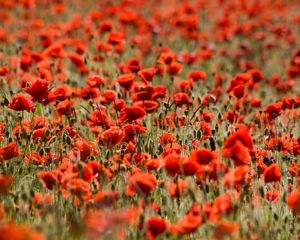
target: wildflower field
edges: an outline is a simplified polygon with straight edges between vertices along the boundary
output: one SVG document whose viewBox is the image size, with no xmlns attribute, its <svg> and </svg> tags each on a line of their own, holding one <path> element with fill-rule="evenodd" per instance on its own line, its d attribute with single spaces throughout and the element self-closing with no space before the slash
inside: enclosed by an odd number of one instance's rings
<svg viewBox="0 0 300 240">
<path fill-rule="evenodd" d="M 80 240 L 101 239 L 182 239 L 287 240 L 300 239 L 300 0 L 70 0 L 0 0 L 0 240 L 76 239 Z"/>
</svg>

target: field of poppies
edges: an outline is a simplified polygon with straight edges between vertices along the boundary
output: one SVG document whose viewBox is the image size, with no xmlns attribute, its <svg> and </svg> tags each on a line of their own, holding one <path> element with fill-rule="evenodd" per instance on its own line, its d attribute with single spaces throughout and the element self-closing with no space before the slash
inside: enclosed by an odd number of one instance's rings
<svg viewBox="0 0 300 240">
<path fill-rule="evenodd" d="M 1 0 L 0 7 L 0 240 L 83 239 L 210 239 L 214 240 L 229 239 L 241 240 L 278 239 L 300 239 L 300 0 L 148 0 Z"/>
</svg>

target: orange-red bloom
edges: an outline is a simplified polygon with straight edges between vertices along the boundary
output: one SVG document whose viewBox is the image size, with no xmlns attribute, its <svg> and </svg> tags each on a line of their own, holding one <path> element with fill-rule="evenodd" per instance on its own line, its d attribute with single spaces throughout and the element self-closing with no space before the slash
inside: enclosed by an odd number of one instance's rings
<svg viewBox="0 0 300 240">
<path fill-rule="evenodd" d="M 95 203 L 99 204 L 100 205 L 109 206 L 114 204 L 118 199 L 120 195 L 119 192 L 115 191 L 108 191 L 102 190 L 104 191 L 99 191 L 95 194 L 94 199 Z"/>
<path fill-rule="evenodd" d="M 123 140 L 125 136 L 123 130 L 118 127 L 112 127 L 107 130 L 104 131 L 97 139 L 97 140 L 100 144 L 105 146 L 108 147 L 113 147 L 121 143 Z"/>
<path fill-rule="evenodd" d="M 101 87 L 99 86 L 103 85 L 104 81 L 102 77 L 98 75 L 92 75 L 94 76 L 89 76 L 86 81 L 87 85 L 91 87 L 92 88 L 97 87 Z"/>
<path fill-rule="evenodd" d="M 137 73 L 140 78 L 146 83 L 151 82 L 157 71 L 157 68 L 153 68 L 155 67 L 151 68 L 143 69 L 139 71 L 137 72 L 139 73 Z"/>
<path fill-rule="evenodd" d="M 250 167 L 246 165 L 242 165 L 233 169 L 227 173 L 226 173 L 222 179 L 222 183 L 226 186 L 232 186 L 232 187 L 243 184 L 246 182 L 247 178 L 247 174 L 249 173 L 250 169 Z"/>
<path fill-rule="evenodd" d="M 61 172 L 56 170 L 51 170 L 53 171 L 41 171 L 36 174 L 41 178 L 41 179 L 45 186 L 46 187 L 51 190 L 52 190 L 54 186 L 58 184 L 61 180 L 62 178 L 62 174 Z"/>
<path fill-rule="evenodd" d="M 156 217 L 152 216 L 154 217 L 149 217 L 146 221 L 146 235 L 148 240 L 152 240 L 156 238 L 159 235 L 166 231 L 167 227 L 167 222 L 163 219 L 159 217 Z"/>
<path fill-rule="evenodd" d="M 186 157 L 180 156 L 179 154 L 173 153 L 169 153 L 164 159 L 164 166 L 167 172 L 172 176 L 183 173 L 183 174 L 188 175 L 194 175 L 198 170 L 199 166 L 197 162 Z"/>
<path fill-rule="evenodd" d="M 253 143 L 249 131 L 247 127 L 243 125 L 239 125 L 239 130 L 228 137 L 225 141 L 223 148 L 223 153 L 225 157 L 231 157 L 234 162 L 236 166 L 248 164 L 250 163 L 251 158 L 249 150 L 253 149 Z"/>
<path fill-rule="evenodd" d="M 24 225 L 22 225 L 18 226 L 12 223 L 8 223 L 10 224 L 1 225 L 0 228 L 0 240 L 22 240 L 26 239 L 31 240 L 41 240 L 45 239 L 43 235 L 40 232 L 32 230 L 28 227 Z"/>
<path fill-rule="evenodd" d="M 31 163 L 36 164 L 43 164 L 45 163 L 45 159 L 41 157 L 39 153 L 35 151 L 31 151 L 33 152 L 29 152 L 25 155 L 24 162 L 27 164 Z"/>
<path fill-rule="evenodd" d="M 178 223 L 174 225 L 171 226 L 169 230 L 173 233 L 175 234 L 182 235 L 189 234 L 195 232 L 197 229 L 202 223 L 202 217 L 197 215 L 187 214 L 181 219 L 180 219 Z"/>
<path fill-rule="evenodd" d="M 143 108 L 147 113 L 153 113 L 159 106 L 159 105 L 156 101 L 146 100 L 144 101 L 138 101 L 134 103 L 135 106 Z"/>
<path fill-rule="evenodd" d="M 61 102 L 57 105 L 57 110 L 59 114 L 63 115 L 67 115 L 70 114 L 73 107 L 73 102 L 69 100 L 65 100 Z"/>
<path fill-rule="evenodd" d="M 143 108 L 139 107 L 126 107 L 121 110 L 120 115 L 118 121 L 120 123 L 122 123 L 134 121 L 140 119 L 142 119 L 146 114 L 145 110 Z"/>
<path fill-rule="evenodd" d="M 138 172 L 128 178 L 130 179 L 126 188 L 126 193 L 127 195 L 142 194 L 149 194 L 156 186 L 156 178 L 151 174 L 142 172 Z"/>
<path fill-rule="evenodd" d="M 239 223 L 233 222 L 229 222 L 222 220 L 216 226 L 214 232 L 214 239 L 216 240 L 220 240 L 225 239 L 239 229 Z"/>
<path fill-rule="evenodd" d="M 99 155 L 98 154 L 99 152 L 95 142 L 85 140 L 84 138 L 78 138 L 74 144 L 72 145 L 74 149 L 74 151 L 79 151 L 80 155 L 79 154 L 79 158 L 81 161 L 85 161 L 88 157 L 93 156 Z"/>
<path fill-rule="evenodd" d="M 135 78 L 136 78 L 134 74 L 130 73 L 126 74 L 124 74 L 119 76 L 116 81 L 118 82 L 120 86 L 127 90 L 129 90 L 133 84 L 135 80 Z"/>
<path fill-rule="evenodd" d="M 190 160 L 198 162 L 200 164 L 208 164 L 214 160 L 216 159 L 216 154 L 210 150 L 209 149 L 201 148 L 203 149 L 196 150 L 192 150 L 190 154 Z"/>
<path fill-rule="evenodd" d="M 188 78 L 193 80 L 194 81 L 199 81 L 197 80 L 205 81 L 207 78 L 207 76 L 205 72 L 203 71 L 193 71 L 188 74 Z"/>
<path fill-rule="evenodd" d="M 240 99 L 244 96 L 245 92 L 245 88 L 244 85 L 237 85 L 239 86 L 235 86 L 233 89 L 233 94 L 236 98 Z"/>
<path fill-rule="evenodd" d="M 264 181 L 267 183 L 271 182 L 275 182 L 280 181 L 282 175 L 280 170 L 278 164 L 275 163 L 273 164 L 267 168 L 265 170 L 263 174 L 264 178 Z"/>
<path fill-rule="evenodd" d="M 288 194 L 286 198 L 286 201 L 289 207 L 295 214 L 300 215 L 300 188 L 297 189 Z"/>
<path fill-rule="evenodd" d="M 179 179 L 174 183 L 173 181 L 169 181 L 166 183 L 166 187 L 171 197 L 175 197 L 179 198 L 185 196 L 188 192 L 189 182 L 185 180 L 181 179 Z"/>
<path fill-rule="evenodd" d="M 13 179 L 11 175 L 1 175 L 0 173 L 0 194 L 6 194 L 8 191 L 12 183 Z"/>
<path fill-rule="evenodd" d="M 175 94 L 174 95 L 174 101 L 177 106 L 182 107 L 184 105 L 190 106 L 189 105 L 191 101 L 189 97 L 186 93 L 177 93 Z"/>
<path fill-rule="evenodd" d="M 35 109 L 35 107 L 31 100 L 30 100 L 28 96 L 20 93 L 18 93 L 13 95 L 11 100 L 8 105 L 9 108 L 14 110 L 17 111 L 23 111 L 25 110 L 29 112 Z"/>
<path fill-rule="evenodd" d="M 7 146 L 0 148 L 0 162 L 5 160 L 9 160 L 10 159 L 18 156 L 22 153 L 21 152 L 18 146 L 15 142 L 12 142 L 7 145 Z"/>
<path fill-rule="evenodd" d="M 36 79 L 30 83 L 29 87 L 24 88 L 24 91 L 31 95 L 31 96 L 34 102 L 35 101 L 42 102 L 47 98 L 48 94 L 48 84 L 47 80 L 43 79 Z"/>
</svg>

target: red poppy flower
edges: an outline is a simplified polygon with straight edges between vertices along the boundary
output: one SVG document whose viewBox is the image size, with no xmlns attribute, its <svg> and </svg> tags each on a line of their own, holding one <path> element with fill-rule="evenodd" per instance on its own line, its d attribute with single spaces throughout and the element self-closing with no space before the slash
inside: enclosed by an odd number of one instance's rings
<svg viewBox="0 0 300 240">
<path fill-rule="evenodd" d="M 127 90 L 129 90 L 133 84 L 135 80 L 135 78 L 136 78 L 134 74 L 130 73 L 126 74 L 125 74 L 118 76 L 120 77 L 117 77 L 116 81 L 118 82 L 120 86 Z"/>
<path fill-rule="evenodd" d="M 111 171 L 106 168 L 101 164 L 97 161 L 95 160 L 91 160 L 93 161 L 90 161 L 85 165 L 89 166 L 92 170 L 94 176 L 98 174 L 105 178 L 110 179 L 112 178 L 112 174 Z"/>
<path fill-rule="evenodd" d="M 55 57 L 62 58 L 66 57 L 66 54 L 63 48 L 63 46 L 61 42 L 57 42 L 55 43 L 54 43 L 49 46 L 43 51 L 43 55 L 46 57 Z"/>
<path fill-rule="evenodd" d="M 227 93 L 231 92 L 234 88 L 235 87 L 239 85 L 243 85 L 250 81 L 251 79 L 251 75 L 247 73 L 238 73 L 231 81 L 230 85 L 227 87 L 226 91 Z"/>
<path fill-rule="evenodd" d="M 0 76 L 5 76 L 8 72 L 9 74 L 9 70 L 10 70 L 8 65 L 6 65 L 0 68 Z"/>
<path fill-rule="evenodd" d="M 250 106 L 253 107 L 260 108 L 261 107 L 262 99 L 260 98 L 252 98 L 250 102 Z"/>
<path fill-rule="evenodd" d="M 155 101 L 160 98 L 164 98 L 166 95 L 166 87 L 163 85 L 158 85 L 154 87 L 154 92 L 151 97 L 153 101 L 154 99 Z"/>
<path fill-rule="evenodd" d="M 5 128 L 5 123 L 4 122 L 0 122 L 0 141 L 5 139 L 4 135 L 3 134 L 4 126 Z"/>
<path fill-rule="evenodd" d="M 160 135 L 159 136 L 159 142 L 164 145 L 169 144 L 167 143 L 172 143 L 176 142 L 176 138 L 174 134 L 172 133 L 164 133 Z"/>
<path fill-rule="evenodd" d="M 0 162 L 5 160 L 9 160 L 10 159 L 18 156 L 22 153 L 21 152 L 18 146 L 15 142 L 12 142 L 7 145 L 7 146 L 0 148 Z"/>
<path fill-rule="evenodd" d="M 164 166 L 167 172 L 172 176 L 183 173 L 183 174 L 188 175 L 193 175 L 197 172 L 198 168 L 198 163 L 187 158 L 179 155 L 175 153 L 170 153 L 172 154 L 168 154 L 164 159 Z"/>
<path fill-rule="evenodd" d="M 112 30 L 112 22 L 110 21 L 107 21 L 100 23 L 99 30 L 100 33 L 109 32 Z"/>
<path fill-rule="evenodd" d="M 152 174 L 141 172 L 137 172 L 130 177 L 129 180 L 128 184 L 126 188 L 126 193 L 127 195 L 142 194 L 148 194 L 153 190 L 155 189 L 156 185 L 156 179 Z"/>
<path fill-rule="evenodd" d="M 69 100 L 65 100 L 61 102 L 57 105 L 57 110 L 59 114 L 63 115 L 67 115 L 71 113 L 73 106 L 73 102 Z"/>
<path fill-rule="evenodd" d="M 249 152 L 247 148 L 241 143 L 242 142 L 238 140 L 229 148 L 224 148 L 224 152 L 223 152 L 225 157 L 231 157 L 234 162 L 236 166 L 248 164 L 250 164 L 251 157 Z"/>
<path fill-rule="evenodd" d="M 112 127 L 107 130 L 104 131 L 97 139 L 97 140 L 100 144 L 105 146 L 108 147 L 113 147 L 121 143 L 123 140 L 125 136 L 123 130 L 118 127 Z"/>
<path fill-rule="evenodd" d="M 290 109 L 299 108 L 300 106 L 300 98 L 282 98 L 282 108 L 285 109 Z"/>
<path fill-rule="evenodd" d="M 209 139 L 207 138 L 211 137 L 212 134 L 210 126 L 207 122 L 201 121 L 200 121 L 199 125 L 199 129 L 200 129 L 203 135 L 203 137 L 202 135 L 203 139 Z"/>
<path fill-rule="evenodd" d="M 279 191 L 275 189 L 273 190 L 267 191 L 265 195 L 265 199 L 269 201 L 270 202 L 277 202 L 279 198 Z"/>
<path fill-rule="evenodd" d="M 109 102 L 113 101 L 117 98 L 117 94 L 116 91 L 107 89 L 103 91 L 102 97 L 105 98 L 106 101 Z"/>
<path fill-rule="evenodd" d="M 139 71 L 137 72 L 139 73 L 137 73 L 140 78 L 147 84 L 149 82 L 151 82 L 157 71 L 157 68 L 153 67 L 151 68 L 143 69 Z"/>
<path fill-rule="evenodd" d="M 133 58 L 129 60 L 128 60 L 127 64 L 124 65 L 123 70 L 125 72 L 130 72 L 135 73 L 139 71 L 140 69 L 140 60 L 137 58 Z"/>
<path fill-rule="evenodd" d="M 156 238 L 159 235 L 166 231 L 167 227 L 167 222 L 163 219 L 159 217 L 157 217 L 151 216 L 153 217 L 149 217 L 146 221 L 146 235 L 148 240 L 152 240 Z"/>
<path fill-rule="evenodd" d="M 27 164 L 31 163 L 36 164 L 43 164 L 45 163 L 45 159 L 41 157 L 39 153 L 35 151 L 31 151 L 33 152 L 29 152 L 25 155 L 24 160 L 24 162 Z"/>
<path fill-rule="evenodd" d="M 217 180 L 221 177 L 226 173 L 229 171 L 229 167 L 224 163 L 220 161 L 216 160 L 215 160 L 209 164 L 209 169 L 208 173 L 209 179 L 213 180 Z"/>
<path fill-rule="evenodd" d="M 171 75 L 175 75 L 180 73 L 182 69 L 182 64 L 181 64 L 177 62 L 173 61 L 168 67 L 168 73 Z"/>
<path fill-rule="evenodd" d="M 80 152 L 79 158 L 81 161 L 85 161 L 88 157 L 93 156 L 99 155 L 98 154 L 99 152 L 95 142 L 88 141 L 83 138 L 78 138 L 74 144 L 72 145 L 74 149 L 75 152 L 76 150 Z"/>
<path fill-rule="evenodd" d="M 61 180 L 62 178 L 62 174 L 61 172 L 56 170 L 51 170 L 53 171 L 41 171 L 36 174 L 41 178 L 41 179 L 46 187 L 51 190 L 52 190 L 54 186 L 58 184 Z"/>
<path fill-rule="evenodd" d="M 53 196 L 49 194 L 43 194 L 39 192 L 36 192 L 33 200 L 35 205 L 41 206 L 46 205 L 52 205 L 54 201 Z"/>
<path fill-rule="evenodd" d="M 138 101 L 134 103 L 135 106 L 143 108 L 147 113 L 153 113 L 159 106 L 159 104 L 155 101 L 146 100 L 144 101 Z"/>
<path fill-rule="evenodd" d="M 85 181 L 89 182 L 93 180 L 93 170 L 91 166 L 84 163 L 83 164 L 82 163 L 83 167 L 82 169 L 79 169 L 79 173 L 81 174 L 81 178 Z"/>
<path fill-rule="evenodd" d="M 180 174 L 181 172 L 183 159 L 180 155 L 176 154 L 170 154 L 166 156 L 164 160 L 164 166 L 167 172 L 172 176 L 177 175 L 175 174 Z"/>
<path fill-rule="evenodd" d="M 180 107 L 184 105 L 190 106 L 189 105 L 191 101 L 189 97 L 186 93 L 177 93 L 175 94 L 174 95 L 174 101 L 176 105 Z"/>
<path fill-rule="evenodd" d="M 193 71 L 188 74 L 188 79 L 193 79 L 191 80 L 196 81 L 200 80 L 205 81 L 207 78 L 207 76 L 205 72 L 203 71 Z"/>
<path fill-rule="evenodd" d="M 124 108 L 123 108 L 118 119 L 118 122 L 121 123 L 129 122 L 134 121 L 140 119 L 142 119 L 146 114 L 145 110 L 143 108 L 139 107 L 126 107 Z"/>
<path fill-rule="evenodd" d="M 247 179 L 247 175 L 250 170 L 250 167 L 246 165 L 242 165 L 235 168 L 226 173 L 222 179 L 222 182 L 225 186 L 234 187 L 245 183 Z"/>
<path fill-rule="evenodd" d="M 275 163 L 273 164 L 264 170 L 263 177 L 264 175 L 264 181 L 267 183 L 271 182 L 275 182 L 280 181 L 282 175 L 280 170 L 278 164 Z"/>
<path fill-rule="evenodd" d="M 89 87 L 90 86 L 82 88 L 80 90 L 80 95 L 82 98 L 82 99 L 86 100 L 93 99 L 97 98 L 100 93 L 99 90 L 100 89 Z"/>
<path fill-rule="evenodd" d="M 266 111 L 269 115 L 271 119 L 272 119 L 280 115 L 282 108 L 282 102 L 278 102 L 278 103 L 271 104 L 267 106 Z"/>
<path fill-rule="evenodd" d="M 33 103 L 31 101 L 27 95 L 22 94 L 18 93 L 13 95 L 11 100 L 8 105 L 9 108 L 14 110 L 17 111 L 23 111 L 25 110 L 29 112 L 35 109 L 35 107 Z"/>
<path fill-rule="evenodd" d="M 95 204 L 96 203 L 100 205 L 109 206 L 114 204 L 118 199 L 120 195 L 120 193 L 116 191 L 107 191 L 104 190 L 97 192 L 94 197 Z"/>
<path fill-rule="evenodd" d="M 289 207 L 295 214 L 300 215 L 300 188 L 297 189 L 288 194 L 286 198 L 286 201 Z"/>
<path fill-rule="evenodd" d="M 2 224 L 0 227 L 0 240 L 13 239 L 17 239 L 15 240 L 22 239 L 39 240 L 43 240 L 45 239 L 42 233 L 39 232 L 34 230 L 31 230 L 28 226 L 24 225 L 16 225 L 11 222 L 7 224 Z"/>
<path fill-rule="evenodd" d="M 256 69 L 252 69 L 247 72 L 252 76 L 253 82 L 257 83 L 255 82 L 259 82 L 264 79 L 264 75 L 263 74 L 260 70 Z"/>
<path fill-rule="evenodd" d="M 76 67 L 78 71 L 82 74 L 84 74 L 89 72 L 89 68 L 88 67 L 85 63 L 84 58 L 83 56 L 77 53 L 68 53 L 67 56 Z"/>
<path fill-rule="evenodd" d="M 201 216 L 195 216 L 191 214 L 187 214 L 181 219 L 180 219 L 178 223 L 174 225 L 170 226 L 170 231 L 175 234 L 182 235 L 189 234 L 195 232 L 200 225 L 201 225 L 203 221 Z"/>
<path fill-rule="evenodd" d="M 211 123 L 214 117 L 214 114 L 210 112 L 206 111 L 203 111 L 201 115 L 201 118 L 207 123 Z"/>
<path fill-rule="evenodd" d="M 146 162 L 146 167 L 148 171 L 156 170 L 160 168 L 162 164 L 162 162 L 160 160 L 156 159 L 151 159 Z"/>
<path fill-rule="evenodd" d="M 104 81 L 102 77 L 98 75 L 92 75 L 94 76 L 89 76 L 86 80 L 87 85 L 91 87 L 92 88 L 97 87 L 101 87 L 99 86 L 103 85 Z"/>
<path fill-rule="evenodd" d="M 216 159 L 216 154 L 210 150 L 209 149 L 201 148 L 203 149 L 196 150 L 192 150 L 190 154 L 190 160 L 198 162 L 200 164 L 208 164 L 214 160 Z"/>
<path fill-rule="evenodd" d="M 144 127 L 138 124 L 129 124 L 125 126 L 124 125 L 123 129 L 126 135 L 126 138 L 124 139 L 126 142 L 131 141 L 134 139 L 135 135 L 140 134 L 146 133 L 147 129 Z"/>
<path fill-rule="evenodd" d="M 32 139 L 35 140 L 39 138 L 41 138 L 46 137 L 46 133 L 48 128 L 46 127 L 42 127 L 44 128 L 40 128 L 33 131 L 31 137 L 32 135 Z"/>
<path fill-rule="evenodd" d="M 232 91 L 233 91 L 233 94 L 236 98 L 240 99 L 244 96 L 245 92 L 245 90 L 244 85 L 237 85 L 239 86 L 235 86 Z"/>
<path fill-rule="evenodd" d="M 223 215 L 226 215 L 230 213 L 233 209 L 234 203 L 238 198 L 238 193 L 236 192 L 226 192 L 221 195 L 217 197 L 214 201 L 212 208 L 212 210 L 209 217 L 210 221 L 214 222 L 218 219 Z"/>
<path fill-rule="evenodd" d="M 300 176 L 300 163 L 295 163 L 294 161 L 291 165 L 291 166 L 288 171 L 292 176 L 297 177 L 295 176 Z"/>
<path fill-rule="evenodd" d="M 178 88 L 179 88 L 181 92 L 184 92 L 189 93 L 193 85 L 193 82 L 189 80 L 182 80 L 176 83 L 176 88 Z M 178 87 L 177 86 L 178 84 Z"/>
<path fill-rule="evenodd" d="M 157 59 L 157 63 L 165 64 L 168 65 L 175 60 L 175 56 L 176 57 L 174 53 L 173 53 L 168 50 L 166 51 L 165 49 L 161 54 L 158 60 Z"/>
<path fill-rule="evenodd" d="M 1 175 L 0 173 L 0 194 L 6 194 L 9 190 L 9 189 L 12 184 L 13 179 L 11 175 Z"/>
<path fill-rule="evenodd" d="M 239 223 L 231 222 L 229 222 L 222 220 L 216 226 L 214 230 L 214 238 L 215 240 L 219 240 L 226 239 L 226 237 L 228 237 L 239 229 Z"/>
<path fill-rule="evenodd" d="M 65 184 L 63 183 L 64 188 L 73 195 L 80 201 L 85 201 L 91 198 L 92 195 L 90 185 L 88 182 L 82 179 L 78 178 L 70 178 L 72 179 L 68 179 Z"/>
<path fill-rule="evenodd" d="M 54 90 L 51 94 L 53 95 L 49 100 L 50 102 L 54 100 L 63 101 L 70 97 L 71 97 L 71 91 L 68 85 L 62 85 L 58 87 L 54 89 Z M 48 97 L 49 98 L 49 94 Z"/>
<path fill-rule="evenodd" d="M 239 125 L 239 130 L 228 137 L 225 141 L 223 148 L 223 153 L 225 157 L 229 157 L 232 158 L 235 163 L 236 166 L 242 165 L 251 163 L 250 162 L 251 158 L 249 151 L 253 148 L 253 143 L 247 127 L 243 125 Z"/>
<path fill-rule="evenodd" d="M 122 44 L 120 43 L 124 42 L 124 33 L 122 32 L 110 32 L 110 34 L 108 36 L 107 42 L 113 45 Z"/>
<path fill-rule="evenodd" d="M 107 116 L 104 111 L 100 110 L 96 110 L 96 111 L 91 112 L 89 116 L 89 120 L 88 123 L 91 128 L 93 128 L 99 126 L 104 127 L 102 128 L 109 129 L 112 125 L 113 127 L 114 121 Z"/>
<path fill-rule="evenodd" d="M 137 84 L 135 88 L 136 93 L 132 96 L 132 100 L 135 102 L 139 101 L 152 100 L 153 93 L 155 92 L 154 88 L 153 87 L 149 85 Z"/>
<path fill-rule="evenodd" d="M 181 179 L 178 179 L 176 182 L 170 181 L 167 182 L 166 185 L 167 190 L 171 197 L 176 197 L 178 198 L 186 196 L 188 192 L 189 182 L 185 180 Z"/>
<path fill-rule="evenodd" d="M 47 98 L 48 94 L 48 84 L 47 80 L 41 79 L 35 79 L 35 80 L 31 82 L 30 86 L 28 87 L 23 88 L 24 91 L 31 95 L 31 96 L 34 102 L 35 101 L 42 102 Z"/>
<path fill-rule="evenodd" d="M 231 135 L 227 138 L 224 144 L 224 147 L 228 148 L 229 147 L 235 143 L 235 141 L 240 140 L 243 145 L 249 149 L 251 149 L 253 148 L 253 144 L 252 139 L 250 135 L 249 130 L 245 125 L 240 124 L 238 127 L 238 131 L 237 131 Z"/>
</svg>

